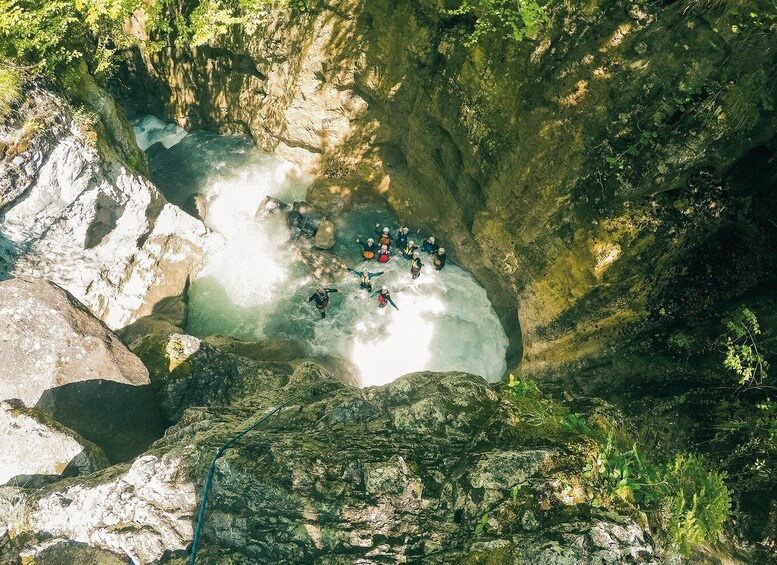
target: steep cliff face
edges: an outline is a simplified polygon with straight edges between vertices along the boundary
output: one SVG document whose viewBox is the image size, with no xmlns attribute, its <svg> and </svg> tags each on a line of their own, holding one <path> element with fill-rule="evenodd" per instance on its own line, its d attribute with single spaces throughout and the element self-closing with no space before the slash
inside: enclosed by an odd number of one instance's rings
<svg viewBox="0 0 777 565">
<path fill-rule="evenodd" d="M 16 274 L 49 278 L 75 295 L 112 328 L 120 327 L 148 313 L 159 300 L 181 292 L 203 255 L 220 245 L 221 238 L 207 231 L 203 223 L 167 202 L 154 185 L 141 175 L 146 159 L 134 141 L 132 130 L 113 100 L 85 72 L 72 74 L 72 97 L 88 99 L 90 104 L 82 106 L 38 86 L 29 85 L 24 92 L 24 101 L 0 125 L 0 280 Z"/>
<path fill-rule="evenodd" d="M 508 329 L 523 336 L 523 372 L 557 375 L 557 368 L 602 363 L 621 340 L 659 320 L 689 317 L 774 277 L 774 232 L 767 219 L 774 211 L 774 142 L 775 54 L 769 46 L 768 24 L 758 23 L 769 7 L 755 2 L 752 17 L 721 2 L 552 2 L 552 29 L 519 44 L 488 37 L 472 48 L 465 47 L 460 35 L 473 22 L 444 15 L 442 3 L 364 0 L 327 4 L 307 1 L 307 13 L 278 12 L 253 34 L 241 29 L 196 50 L 171 48 L 154 55 L 137 55 L 134 78 L 150 95 L 151 107 L 184 125 L 249 131 L 260 144 L 319 173 L 312 197 L 318 204 L 338 210 L 358 190 L 374 190 L 385 196 L 404 221 L 433 231 L 486 286 Z"/>
</svg>

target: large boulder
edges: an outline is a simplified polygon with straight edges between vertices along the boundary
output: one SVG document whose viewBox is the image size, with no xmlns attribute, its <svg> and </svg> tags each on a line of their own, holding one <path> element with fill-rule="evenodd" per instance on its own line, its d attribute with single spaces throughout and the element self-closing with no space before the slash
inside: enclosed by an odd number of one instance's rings
<svg viewBox="0 0 777 565">
<path fill-rule="evenodd" d="M 64 476 L 90 473 L 108 466 L 109 462 L 104 453 L 95 445 L 36 409 L 27 408 L 19 401 L 0 401 L 0 453 L 4 454 L 0 462 L 0 484 L 12 484 L 28 487 L 35 487 L 46 481 Z"/>
<path fill-rule="evenodd" d="M 314 245 L 317 249 L 326 250 L 331 249 L 335 243 L 335 224 L 329 220 L 325 219 L 320 222 L 320 223 L 314 239 Z"/>
<path fill-rule="evenodd" d="M 113 128 L 90 125 L 63 99 L 47 91 L 32 89 L 25 92 L 26 102 L 19 108 L 17 121 L 0 124 L 0 148 L 5 147 L 5 159 L 0 160 L 0 239 L 13 249 L 0 270 L 46 278 L 67 289 L 114 330 L 150 313 L 157 301 L 182 292 L 190 275 L 198 270 L 202 259 L 213 247 L 221 245 L 222 239 L 207 230 L 202 222 L 167 202 L 156 187 L 123 160 L 121 155 L 104 138 L 109 130 L 130 138 L 124 141 L 137 149 L 129 124 L 114 123 Z"/>
<path fill-rule="evenodd" d="M 0 399 L 18 399 L 28 406 L 34 406 L 101 447 L 112 461 L 128 459 L 143 451 L 161 432 L 161 422 L 147 371 L 142 362 L 123 345 L 120 340 L 68 292 L 54 284 L 40 279 L 18 278 L 0 283 Z"/>
</svg>

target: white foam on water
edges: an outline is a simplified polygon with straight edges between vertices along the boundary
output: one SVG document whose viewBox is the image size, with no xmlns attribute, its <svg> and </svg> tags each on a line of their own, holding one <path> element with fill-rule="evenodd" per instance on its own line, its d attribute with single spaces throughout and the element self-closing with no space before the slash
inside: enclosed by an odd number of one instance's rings
<svg viewBox="0 0 777 565">
<path fill-rule="evenodd" d="M 169 149 L 178 143 L 187 135 L 187 131 L 175 124 L 164 122 L 153 116 L 147 116 L 134 126 L 136 141 L 139 147 L 144 151 L 156 143 L 161 143 L 165 148 Z"/>
<path fill-rule="evenodd" d="M 429 370 L 438 371 L 458 370 L 478 374 L 493 382 L 502 378 L 506 369 L 505 354 L 509 342 L 485 292 L 468 273 L 450 263 L 440 273 L 427 264 L 418 280 L 411 280 L 409 262 L 395 256 L 388 264 L 368 263 L 370 271 L 386 270 L 384 275 L 374 279 L 375 290 L 387 284 L 399 309 L 378 307 L 377 300 L 359 288 L 359 277 L 345 271 L 336 281 L 315 281 L 296 255 L 282 213 L 257 220 L 254 215 L 260 203 L 268 194 L 287 201 L 304 199 L 305 185 L 294 166 L 254 149 L 256 156 L 229 163 L 215 151 L 212 138 L 208 143 L 208 150 L 199 152 L 194 133 L 187 142 L 193 160 L 214 160 L 203 192 L 208 202 L 205 223 L 226 237 L 227 245 L 212 257 L 200 277 L 193 282 L 190 292 L 190 331 L 199 335 L 222 333 L 245 339 L 290 338 L 308 343 L 312 354 L 338 355 L 351 361 L 361 372 L 363 386 L 382 385 L 410 372 Z M 331 295 L 331 305 L 324 320 L 307 300 L 321 282 L 340 289 Z M 341 258 L 360 270 L 359 250 L 353 245 L 353 256 Z"/>
</svg>

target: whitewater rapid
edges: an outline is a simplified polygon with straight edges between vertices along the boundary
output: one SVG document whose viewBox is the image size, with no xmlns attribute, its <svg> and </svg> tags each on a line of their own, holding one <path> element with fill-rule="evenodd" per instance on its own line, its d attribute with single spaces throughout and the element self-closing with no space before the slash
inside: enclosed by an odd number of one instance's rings
<svg viewBox="0 0 777 565">
<path fill-rule="evenodd" d="M 508 340 L 483 288 L 466 272 L 450 263 L 438 274 L 423 253 L 426 264 L 419 279 L 411 280 L 408 261 L 394 256 L 388 264 L 361 263 L 356 236 L 369 237 L 376 222 L 391 226 L 393 235 L 398 225 L 388 210 L 370 201 L 333 220 L 337 228 L 336 254 L 349 266 L 359 271 L 366 264 L 371 271 L 386 270 L 384 275 L 374 279 L 375 287 L 388 286 L 399 309 L 381 308 L 359 286 L 358 277 L 344 270 L 331 280 L 316 281 L 293 249 L 293 235 L 281 213 L 256 220 L 255 212 L 264 198 L 271 195 L 286 202 L 303 200 L 310 180 L 288 163 L 260 151 L 246 136 L 223 136 L 201 132 L 188 132 L 149 116 L 134 125 L 140 145 L 148 150 L 151 176 L 171 202 L 182 205 L 197 192 L 207 201 L 206 225 L 222 234 L 227 242 L 222 250 L 210 257 L 205 268 L 191 284 L 188 331 L 200 337 L 217 333 L 244 339 L 295 339 L 309 346 L 310 354 L 338 355 L 350 361 L 360 370 L 363 386 L 382 385 L 410 372 L 459 370 L 479 374 L 491 382 L 503 378 Z M 324 320 L 307 300 L 319 283 L 340 290 L 331 295 L 331 306 Z M 427 234 L 417 234 L 418 241 Z"/>
</svg>

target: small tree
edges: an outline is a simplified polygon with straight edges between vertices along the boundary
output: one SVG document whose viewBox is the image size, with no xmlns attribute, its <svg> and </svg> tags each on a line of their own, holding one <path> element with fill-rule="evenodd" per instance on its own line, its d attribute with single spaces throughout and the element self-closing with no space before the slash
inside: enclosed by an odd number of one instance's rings
<svg viewBox="0 0 777 565">
<path fill-rule="evenodd" d="M 742 307 L 725 323 L 729 333 L 725 336 L 726 354 L 724 366 L 735 372 L 739 378 L 739 384 L 744 386 L 761 385 L 767 376 L 768 364 L 758 346 L 756 339 L 761 333 L 760 326 L 754 313 L 746 307 Z"/>
</svg>

